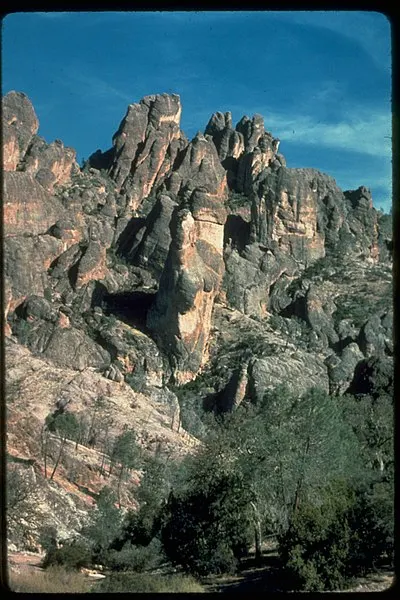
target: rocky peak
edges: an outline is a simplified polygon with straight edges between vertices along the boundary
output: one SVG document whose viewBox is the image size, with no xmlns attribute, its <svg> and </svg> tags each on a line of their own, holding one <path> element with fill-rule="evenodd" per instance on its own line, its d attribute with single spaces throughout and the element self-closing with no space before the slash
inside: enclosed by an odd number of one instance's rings
<svg viewBox="0 0 400 600">
<path fill-rule="evenodd" d="M 39 128 L 39 122 L 33 107 L 28 97 L 23 93 L 11 91 L 3 99 L 3 126 L 4 144 L 3 151 L 5 171 L 23 171 L 29 173 L 47 190 L 52 192 L 55 185 L 69 183 L 72 172 L 78 172 L 78 166 L 75 161 L 76 153 L 72 148 L 65 147 L 61 141 L 57 140 L 50 144 L 46 143 L 44 139 L 36 135 Z"/>
<path fill-rule="evenodd" d="M 236 130 L 243 135 L 245 146 L 245 153 L 253 151 L 258 144 L 260 139 L 265 133 L 264 124 L 264 120 L 262 116 L 258 114 L 255 114 L 252 119 L 245 115 L 241 119 L 236 126 Z"/>
<path fill-rule="evenodd" d="M 230 112 L 225 113 L 217 112 L 212 115 L 204 133 L 211 136 L 216 147 L 220 161 L 227 170 L 227 175 L 229 186 L 233 190 L 247 194 L 251 194 L 256 178 L 265 168 L 275 163 L 278 168 L 282 162 L 277 155 L 279 144 L 279 140 L 273 137 L 270 133 L 265 131 L 263 118 L 257 114 L 251 119 L 247 116 L 243 116 L 234 129 L 232 125 L 232 118 Z"/>
<path fill-rule="evenodd" d="M 363 208 L 369 210 L 373 208 L 372 197 L 370 190 L 364 186 L 361 186 L 355 190 L 348 190 L 344 192 L 345 197 L 350 207 L 353 209 Z"/>
<path fill-rule="evenodd" d="M 3 165 L 5 171 L 15 171 L 24 157 L 33 137 L 37 133 L 39 126 L 39 122 L 33 107 L 29 99 L 24 93 L 12 91 L 3 97 L 2 105 L 3 117 Z"/>
<path fill-rule="evenodd" d="M 108 151 L 104 154 L 98 151 L 89 158 L 89 162 L 93 167 L 100 166 L 106 168 L 116 185 L 117 191 L 121 191 L 125 198 L 128 213 L 136 209 L 144 198 L 148 196 L 169 172 L 172 168 L 177 154 L 187 143 L 185 136 L 180 130 L 181 102 L 177 94 L 148 95 L 138 103 L 130 104 L 126 114 L 113 138 L 113 149 Z"/>
</svg>

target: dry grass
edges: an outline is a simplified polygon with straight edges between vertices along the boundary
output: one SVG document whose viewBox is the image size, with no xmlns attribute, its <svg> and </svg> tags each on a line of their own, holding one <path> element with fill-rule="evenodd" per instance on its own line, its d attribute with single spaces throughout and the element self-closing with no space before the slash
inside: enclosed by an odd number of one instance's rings
<svg viewBox="0 0 400 600">
<path fill-rule="evenodd" d="M 9 569 L 9 586 L 12 591 L 22 593 L 88 593 L 93 582 L 89 581 L 82 573 L 68 571 L 61 567 L 51 567 L 43 571 L 38 570 L 32 571 L 30 570 L 17 572 Z"/>
<path fill-rule="evenodd" d="M 123 572 L 125 573 L 112 573 L 105 579 L 100 582 L 94 589 L 96 592 L 103 593 L 201 593 L 206 592 L 204 586 L 191 576 L 179 574 L 165 575 L 150 573 Z"/>
</svg>

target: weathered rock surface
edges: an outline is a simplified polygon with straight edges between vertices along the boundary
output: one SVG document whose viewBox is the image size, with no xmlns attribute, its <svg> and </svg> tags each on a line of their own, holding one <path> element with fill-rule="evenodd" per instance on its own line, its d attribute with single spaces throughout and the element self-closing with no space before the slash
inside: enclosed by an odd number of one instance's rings
<svg viewBox="0 0 400 600">
<path fill-rule="evenodd" d="M 360 362 L 364 360 L 364 356 L 357 344 L 353 342 L 346 346 L 342 352 L 340 358 L 336 355 L 332 355 L 325 361 L 328 368 L 330 385 L 329 390 L 331 394 L 342 394 L 346 392 L 353 378 L 356 367 Z"/>
<path fill-rule="evenodd" d="M 262 115 L 254 115 L 252 119 L 246 116 L 241 119 L 234 130 L 232 123 L 232 119 L 230 111 L 225 114 L 218 112 L 213 114 L 206 128 L 205 134 L 211 136 L 217 149 L 221 162 L 226 169 L 229 185 L 240 192 L 251 194 L 256 177 L 267 167 L 276 163 L 281 164 L 277 156 L 279 140 L 273 137 L 270 133 L 265 131 Z"/>
<path fill-rule="evenodd" d="M 20 167 L 25 171 L 35 176 L 41 185 L 47 190 L 53 191 L 55 185 L 68 183 L 71 178 L 71 173 L 78 169 L 75 159 L 77 153 L 71 148 L 65 146 L 59 139 L 48 145 L 43 138 L 36 135 L 31 143 Z"/>
<path fill-rule="evenodd" d="M 176 380 L 182 382 L 192 378 L 206 358 L 207 341 L 211 325 L 211 317 L 214 301 L 219 289 L 224 270 L 223 255 L 223 239 L 226 211 L 224 204 L 227 192 L 226 175 L 219 162 L 214 145 L 199 133 L 187 148 L 181 164 L 173 181 L 168 183 L 174 193 L 183 195 L 185 208 L 175 209 L 171 223 L 171 233 L 172 239 L 166 264 L 160 280 L 160 285 L 155 304 L 149 314 L 148 324 L 164 350 L 169 354 Z"/>
<path fill-rule="evenodd" d="M 149 195 L 155 185 L 159 183 L 170 170 L 179 151 L 187 142 L 179 128 L 181 112 L 180 99 L 178 95 L 163 94 L 144 97 L 138 104 L 130 104 L 126 115 L 122 121 L 118 130 L 113 137 L 113 148 L 106 156 L 97 154 L 88 159 L 93 166 L 100 165 L 107 168 L 118 189 L 123 191 L 129 208 L 136 209 L 142 199 Z"/>
<path fill-rule="evenodd" d="M 243 315 L 238 311 L 232 311 L 216 303 L 214 318 L 214 331 L 218 332 L 217 337 L 213 334 L 211 342 L 210 360 L 213 373 L 218 373 L 220 380 L 225 381 L 224 390 L 218 402 L 224 403 L 229 389 L 231 401 L 230 409 L 234 398 L 238 402 L 242 401 L 244 396 L 253 400 L 260 400 L 267 389 L 271 389 L 280 384 L 287 383 L 294 393 L 303 393 L 311 386 L 316 386 L 329 391 L 328 369 L 324 363 L 325 357 L 323 352 L 317 353 L 301 348 L 294 336 L 286 336 L 279 330 L 273 330 L 268 324 L 268 320 L 261 321 Z M 295 376 L 288 378 L 288 373 L 294 373 Z M 246 377 L 242 370 L 246 364 Z"/>
<path fill-rule="evenodd" d="M 43 295 L 46 289 L 50 285 L 47 271 L 51 264 L 63 250 L 63 245 L 61 241 L 49 235 L 38 235 L 40 236 L 29 237 L 19 236 L 9 237 L 4 240 L 4 273 L 9 278 L 12 297 L 9 309 L 11 313 L 27 296 L 32 294 Z"/>
<path fill-rule="evenodd" d="M 64 213 L 64 209 L 61 203 L 57 198 L 51 196 L 45 190 L 30 174 L 22 172 L 4 172 L 4 189 L 3 204 L 4 232 L 6 236 L 25 235 L 35 235 L 48 233 L 48 231 Z"/>
<path fill-rule="evenodd" d="M 170 223 L 174 209 L 178 206 L 178 203 L 168 195 L 164 194 L 157 199 L 153 208 L 147 217 L 142 227 L 136 235 L 130 248 L 125 248 L 124 255 L 135 264 L 150 271 L 153 276 L 158 280 L 163 270 L 171 242 Z"/>
<path fill-rule="evenodd" d="M 23 549 L 36 547 L 41 528 L 46 525 L 55 527 L 59 539 L 69 538 L 85 524 L 97 493 L 104 487 L 116 484 L 116 474 L 106 477 L 101 469 L 109 463 L 103 453 L 105 434 L 112 441 L 128 424 L 137 432 L 139 444 L 145 449 L 152 452 L 159 448 L 168 456 L 179 458 L 196 447 L 198 441 L 181 427 L 176 397 L 167 389 L 154 388 L 145 393 L 135 392 L 126 384 L 109 380 L 87 367 L 80 372 L 56 365 L 50 360 L 34 356 L 28 349 L 10 341 L 6 344 L 6 386 L 8 398 L 7 453 L 18 462 L 11 464 L 10 469 L 18 468 L 29 483 L 30 492 L 18 523 L 8 522 L 10 540 Z M 41 434 L 45 418 L 61 407 L 75 414 L 80 423 L 91 436 L 83 445 L 68 441 L 53 481 L 44 478 L 43 463 L 41 459 Z M 131 490 L 137 483 L 141 474 L 134 470 L 127 481 L 123 483 L 121 493 L 125 505 L 135 506 Z M 58 453 L 59 440 L 51 436 L 48 443 L 48 478 Z"/>
<path fill-rule="evenodd" d="M 2 103 L 3 121 L 3 165 L 5 171 L 15 171 L 24 157 L 33 137 L 38 132 L 39 124 L 36 114 L 30 101 L 26 95 L 20 92 L 11 91 L 3 97 Z"/>
<path fill-rule="evenodd" d="M 367 188 L 342 192 L 331 177 L 312 169 L 290 169 L 278 152 L 279 140 L 266 131 L 262 116 L 243 117 L 234 129 L 230 112 L 213 114 L 206 128 L 189 143 L 180 129 L 181 100 L 175 95 L 153 95 L 129 106 L 108 152 L 95 152 L 81 170 L 75 163 L 75 152 L 58 141 L 48 144 L 38 136 L 38 121 L 28 97 L 13 91 L 3 99 L 5 184 L 4 193 L 5 239 L 4 243 L 6 364 L 8 407 L 8 453 L 20 460 L 35 488 L 40 485 L 36 503 L 61 536 L 79 529 L 96 494 L 105 485 L 116 486 L 116 473 L 104 478 L 111 443 L 127 426 L 134 429 L 143 448 L 179 457 L 199 443 L 181 428 L 181 420 L 201 437 L 206 427 L 195 410 L 185 412 L 194 402 L 222 412 L 234 410 L 242 402 L 255 402 L 277 384 L 286 383 L 295 395 L 315 386 L 335 394 L 390 394 L 393 386 L 392 233 L 391 217 L 375 211 Z M 85 433 L 80 443 L 69 441 L 53 482 L 44 479 L 40 435 L 45 418 L 56 410 L 74 412 Z M 136 505 L 131 491 L 141 476 L 135 470 L 121 488 L 122 502 L 127 509 Z M 50 441 L 49 463 L 54 464 L 59 441 L 53 436 Z M 35 519 L 22 522 L 29 535 L 38 533 Z"/>
</svg>

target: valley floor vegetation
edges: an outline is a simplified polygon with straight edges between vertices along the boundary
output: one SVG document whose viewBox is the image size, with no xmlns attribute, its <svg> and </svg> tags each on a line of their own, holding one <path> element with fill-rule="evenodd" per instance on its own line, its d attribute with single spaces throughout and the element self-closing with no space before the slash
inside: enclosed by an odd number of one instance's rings
<svg viewBox="0 0 400 600">
<path fill-rule="evenodd" d="M 203 584 L 211 577 L 237 573 L 252 551 L 255 566 L 262 563 L 263 541 L 272 538 L 276 541 L 281 573 L 289 589 L 311 591 L 346 589 L 358 577 L 383 567 L 392 567 L 394 542 L 393 507 L 393 404 L 390 394 L 332 396 L 314 387 L 300 397 L 293 395 L 286 386 L 267 392 L 260 402 L 243 401 L 235 411 L 222 414 L 204 413 L 202 417 L 205 433 L 198 449 L 178 464 L 159 456 L 143 457 L 129 430 L 116 439 L 113 451 L 114 468 L 120 470 L 119 482 L 125 470 L 140 464 L 144 474 L 136 493 L 138 511 L 122 509 L 118 489 L 103 488 L 86 524 L 75 538 L 58 543 L 55 530 L 43 528 L 40 543 L 46 552 L 42 565 L 44 572 L 32 591 L 53 591 L 54 574 L 61 573 L 71 590 L 82 585 L 73 575 L 82 568 L 100 568 L 107 577 L 94 583 L 91 589 L 97 592 L 177 592 L 204 591 Z M 61 429 L 60 448 L 74 426 L 59 419 L 51 425 Z M 11 583 L 16 591 L 27 591 L 32 582 L 18 580 L 14 574 Z"/>
</svg>

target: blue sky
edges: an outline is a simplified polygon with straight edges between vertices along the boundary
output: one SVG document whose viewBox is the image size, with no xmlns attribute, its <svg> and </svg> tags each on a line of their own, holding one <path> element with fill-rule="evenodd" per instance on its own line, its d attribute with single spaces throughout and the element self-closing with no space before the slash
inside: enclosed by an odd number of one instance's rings
<svg viewBox="0 0 400 600">
<path fill-rule="evenodd" d="M 129 103 L 137 102 L 145 95 L 167 92 L 180 94 L 183 107 L 181 126 L 189 138 L 204 129 L 212 112 L 231 110 L 234 124 L 245 114 L 260 113 L 264 117 L 266 129 L 281 140 L 280 150 L 285 156 L 289 167 L 314 167 L 332 175 L 342 189 L 353 189 L 363 184 L 371 188 L 375 206 L 389 210 L 391 203 L 391 64 L 390 23 L 384 15 L 374 12 L 270 12 L 232 12 L 172 12 L 18 13 L 7 15 L 3 21 L 2 86 L 3 94 L 13 89 L 26 93 L 32 101 L 40 121 L 40 133 L 48 142 L 58 139 L 77 149 L 79 162 L 97 149 L 107 150 Z"/>
</svg>

